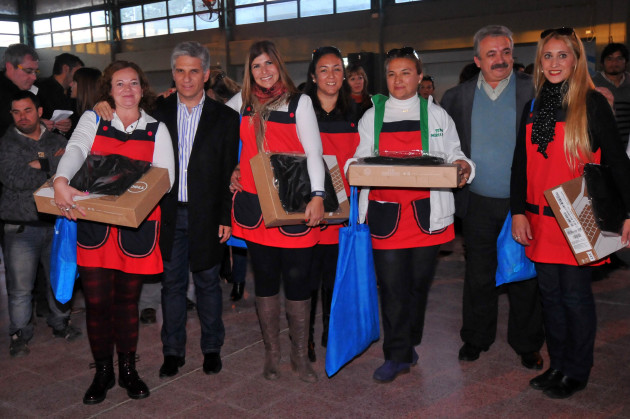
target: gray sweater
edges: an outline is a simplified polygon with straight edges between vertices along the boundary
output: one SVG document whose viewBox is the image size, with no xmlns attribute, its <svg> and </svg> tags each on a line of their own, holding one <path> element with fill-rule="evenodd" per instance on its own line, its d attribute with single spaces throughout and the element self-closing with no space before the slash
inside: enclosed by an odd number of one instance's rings
<svg viewBox="0 0 630 419">
<path fill-rule="evenodd" d="M 7 130 L 5 134 L 0 140 L 0 183 L 4 184 L 0 200 L 0 220 L 17 223 L 43 221 L 51 218 L 38 213 L 32 193 L 41 186 L 48 178 L 54 174 L 61 157 L 53 157 L 59 149 L 64 149 L 67 141 L 63 136 L 44 130 L 40 139 L 36 141 L 19 133 L 12 124 Z M 50 170 L 46 172 L 29 166 L 29 162 L 36 160 L 42 151 L 49 162 Z"/>
</svg>

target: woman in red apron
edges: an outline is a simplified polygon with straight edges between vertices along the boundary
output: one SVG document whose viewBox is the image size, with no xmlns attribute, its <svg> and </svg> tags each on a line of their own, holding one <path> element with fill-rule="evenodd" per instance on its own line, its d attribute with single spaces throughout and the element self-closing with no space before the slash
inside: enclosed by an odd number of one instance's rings
<svg viewBox="0 0 630 419">
<path fill-rule="evenodd" d="M 324 155 L 336 155 L 339 167 L 343 168 L 347 160 L 353 156 L 359 143 L 358 126 L 358 107 L 350 96 L 350 89 L 346 81 L 342 54 L 335 46 L 325 46 L 314 51 L 307 75 L 307 79 L 304 91 L 311 98 L 317 119 Z M 314 338 L 314 323 L 319 289 L 321 289 L 323 331 L 321 341 L 323 347 L 327 346 L 328 328 L 339 246 L 339 230 L 342 224 L 328 225 L 321 226 L 320 242 L 315 247 L 315 254 L 310 274 L 312 290 L 311 299 L 311 311 L 308 346 L 308 355 L 311 362 L 316 362 Z M 349 197 L 350 189 L 342 170 L 342 176 L 346 192 Z"/>
<path fill-rule="evenodd" d="M 534 71 L 536 98 L 524 111 L 520 133 L 517 141 L 512 169 L 511 186 L 512 233 L 516 241 L 525 246 L 526 255 L 535 262 L 542 299 L 546 338 L 551 366 L 547 371 L 531 380 L 530 385 L 552 398 L 565 398 L 586 387 L 592 366 L 596 326 L 595 304 L 591 287 L 593 266 L 579 266 L 543 194 L 548 189 L 580 176 L 586 163 L 603 163 L 610 167 L 623 200 L 626 212 L 630 211 L 630 162 L 623 151 L 612 112 L 605 98 L 595 90 L 588 72 L 586 54 L 582 43 L 571 27 L 544 31 L 538 44 Z M 623 224 L 622 239 L 626 244 L 630 241 L 630 219 Z"/>
<path fill-rule="evenodd" d="M 418 357 L 414 347 L 421 343 L 428 292 L 433 278 L 440 245 L 454 239 L 454 200 L 450 189 L 411 188 L 371 188 L 367 202 L 365 189 L 361 193 L 359 212 L 361 219 L 367 214 L 367 222 L 371 232 L 376 274 L 378 279 L 384 332 L 383 348 L 385 361 L 374 373 L 373 378 L 379 382 L 390 382 L 400 374 L 409 372 L 409 367 L 416 364 Z M 410 154 L 431 153 L 442 155 L 447 163 L 454 163 L 460 166 L 461 180 L 460 187 L 474 178 L 474 164 L 462 153 L 454 122 L 442 108 L 418 96 L 417 90 L 422 78 L 422 64 L 413 48 L 407 47 L 389 51 L 386 61 L 386 74 L 389 97 L 378 95 L 372 97 L 375 106 L 367 111 L 359 122 L 360 144 L 354 157 L 366 157 L 374 154 L 399 156 Z M 383 120 L 382 126 L 375 127 L 375 120 Z M 380 134 L 375 139 L 378 127 Z M 382 117 L 375 117 L 378 111 Z"/>
<path fill-rule="evenodd" d="M 119 373 L 119 385 L 127 390 L 129 397 L 139 399 L 149 397 L 149 389 L 139 377 L 135 367 L 135 361 L 138 336 L 138 301 L 144 276 L 160 274 L 163 269 L 160 249 L 158 245 L 160 225 L 160 208 L 156 207 L 144 222 L 136 229 L 79 220 L 77 238 L 77 263 L 86 302 L 86 316 L 89 341 L 96 366 L 96 374 L 83 399 L 85 404 L 101 403 L 114 383 L 113 357 L 114 345 L 118 353 Z M 142 110 L 154 99 L 145 75 L 136 64 L 117 60 L 106 68 L 100 81 L 100 101 L 107 100 L 116 111 L 111 122 L 98 118 L 94 112 L 88 111 L 82 116 L 68 144 L 54 180 L 55 202 L 67 218 L 76 220 L 77 212 L 86 215 L 82 207 L 74 202 L 73 197 L 85 194 L 69 186 L 69 181 L 82 165 L 88 154 L 99 155 L 115 154 L 149 162 L 156 166 L 168 168 L 170 180 L 173 179 L 174 162 L 171 140 L 167 128 Z"/>
<path fill-rule="evenodd" d="M 279 339 L 280 283 L 284 285 L 285 304 L 289 325 L 292 345 L 291 360 L 292 367 L 302 380 L 309 382 L 317 381 L 317 377 L 307 358 L 307 344 L 310 310 L 310 299 L 309 272 L 313 255 L 313 248 L 320 238 L 319 225 L 323 218 L 324 176 L 321 142 L 312 103 L 309 97 L 298 93 L 274 44 L 268 41 L 261 41 L 251 45 L 246 65 L 242 93 L 229 100 L 228 105 L 242 113 L 240 136 L 243 144 L 241 153 L 240 166 L 232 177 L 232 188 L 237 188 L 233 200 L 233 235 L 246 241 L 254 271 L 256 306 L 265 345 L 264 377 L 271 380 L 279 378 L 280 347 Z M 307 157 L 307 165 L 312 188 L 311 199 L 306 208 L 305 224 L 267 228 L 264 224 L 249 160 L 260 152 L 304 153 Z"/>
</svg>

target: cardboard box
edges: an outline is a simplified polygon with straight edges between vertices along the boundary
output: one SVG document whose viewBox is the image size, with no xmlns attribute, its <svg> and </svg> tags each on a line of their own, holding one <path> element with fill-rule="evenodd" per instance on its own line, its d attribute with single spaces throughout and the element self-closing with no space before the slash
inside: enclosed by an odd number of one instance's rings
<svg viewBox="0 0 630 419">
<path fill-rule="evenodd" d="M 270 227 L 275 227 L 285 225 L 305 224 L 305 219 L 304 212 L 298 212 L 290 213 L 284 210 L 281 203 L 274 176 L 268 153 L 259 153 L 250 160 L 250 164 L 252 169 L 258 196 L 262 210 L 265 226 Z M 335 155 L 324 155 L 324 159 L 332 177 L 339 204 L 338 210 L 334 212 L 325 212 L 324 219 L 331 224 L 337 224 L 346 221 L 349 217 L 349 201 L 344 187 L 340 169 Z"/>
<path fill-rule="evenodd" d="M 129 227 L 138 227 L 155 207 L 162 197 L 170 188 L 168 169 L 151 167 L 139 180 L 120 196 L 104 195 L 90 195 L 76 199 L 77 204 L 84 208 L 86 214 L 85 218 L 76 211 L 78 218 L 105 223 Z M 51 214 L 60 215 L 59 208 L 55 205 L 52 184 L 47 182 L 35 192 L 34 196 L 38 211 Z"/>
<path fill-rule="evenodd" d="M 357 186 L 384 187 L 398 187 L 421 188 L 437 187 L 450 188 L 457 188 L 460 182 L 459 166 L 455 164 L 431 165 L 415 166 L 366 164 L 360 158 L 359 161 L 350 165 L 348 169 L 347 178 L 350 185 Z"/>
<path fill-rule="evenodd" d="M 621 242 L 621 235 L 600 230 L 596 222 L 584 178 L 579 177 L 545 191 L 544 194 L 579 265 L 589 264 L 605 257 L 624 247 Z"/>
</svg>

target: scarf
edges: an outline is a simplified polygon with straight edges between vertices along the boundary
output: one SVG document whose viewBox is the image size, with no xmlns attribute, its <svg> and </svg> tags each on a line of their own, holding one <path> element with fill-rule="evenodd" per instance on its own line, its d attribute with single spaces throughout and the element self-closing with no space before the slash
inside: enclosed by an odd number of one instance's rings
<svg viewBox="0 0 630 419">
<path fill-rule="evenodd" d="M 253 99 L 252 107 L 254 112 L 250 121 L 254 126 L 258 151 L 262 152 L 266 150 L 266 143 L 265 139 L 266 123 L 271 112 L 277 109 L 288 101 L 289 96 L 285 85 L 279 79 L 271 88 L 267 89 L 263 88 L 255 83 L 252 88 Z"/>
<path fill-rule="evenodd" d="M 363 101 L 363 95 L 361 94 L 353 94 L 355 93 L 351 94 L 352 99 L 358 104 L 361 104 Z"/>
<path fill-rule="evenodd" d="M 531 140 L 532 144 L 538 145 L 537 151 L 543 155 L 546 160 L 548 157 L 546 150 L 549 143 L 554 140 L 556 119 L 556 111 L 561 108 L 563 99 L 568 89 L 568 84 L 564 83 L 553 84 L 547 81 L 543 86 L 539 95 L 540 101 L 540 106 L 533 122 L 532 129 Z"/>
</svg>

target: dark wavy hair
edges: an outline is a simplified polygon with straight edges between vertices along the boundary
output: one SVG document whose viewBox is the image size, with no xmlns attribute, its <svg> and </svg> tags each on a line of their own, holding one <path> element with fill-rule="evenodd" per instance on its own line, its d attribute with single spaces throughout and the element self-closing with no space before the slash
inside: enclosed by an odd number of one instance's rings
<svg viewBox="0 0 630 419">
<path fill-rule="evenodd" d="M 73 74 L 73 80 L 77 83 L 76 90 L 76 97 L 78 114 L 81 115 L 86 111 L 92 109 L 96 103 L 96 97 L 99 92 L 98 90 L 99 82 L 101 75 L 101 71 L 95 68 L 87 67 L 81 67 Z"/>
<path fill-rule="evenodd" d="M 342 116 L 346 116 L 352 109 L 350 96 L 351 92 L 350 87 L 346 79 L 346 71 L 343 62 L 343 57 L 339 49 L 333 46 L 324 46 L 313 51 L 311 63 L 308 68 L 304 91 L 312 100 L 315 112 L 318 118 L 324 113 L 319 99 L 317 95 L 317 86 L 314 79 L 318 62 L 323 56 L 331 54 L 338 58 L 341 62 L 343 70 L 343 80 L 342 85 L 339 91 L 337 100 L 334 112 L 338 113 Z"/>
<path fill-rule="evenodd" d="M 150 87 L 148 79 L 140 67 L 136 64 L 129 61 L 119 60 L 113 62 L 105 68 L 99 82 L 97 102 L 103 101 L 107 101 L 114 110 L 115 106 L 114 100 L 111 94 L 112 85 L 111 85 L 113 74 L 123 69 L 130 68 L 134 70 L 138 75 L 142 91 L 142 96 L 139 105 L 139 107 L 148 112 L 152 111 L 156 96 Z"/>
</svg>

